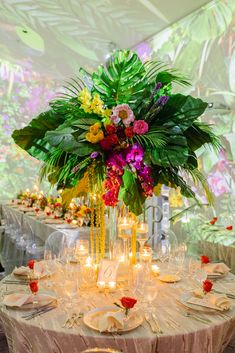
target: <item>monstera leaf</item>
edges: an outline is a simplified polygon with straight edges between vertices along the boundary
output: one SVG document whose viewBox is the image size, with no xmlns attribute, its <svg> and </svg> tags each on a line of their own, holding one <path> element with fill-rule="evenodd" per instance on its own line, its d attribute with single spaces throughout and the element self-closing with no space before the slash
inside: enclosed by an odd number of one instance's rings
<svg viewBox="0 0 235 353">
<path fill-rule="evenodd" d="M 172 122 L 171 124 L 164 124 L 165 127 L 168 127 L 167 134 L 168 138 L 167 143 L 163 148 L 158 148 L 152 151 L 151 157 L 152 159 L 152 163 L 157 165 L 166 166 L 164 167 L 171 166 L 183 166 L 188 159 L 188 147 L 187 140 L 179 126 L 175 126 Z"/>
<path fill-rule="evenodd" d="M 202 115 L 206 108 L 208 104 L 200 99 L 191 97 L 193 96 L 185 96 L 181 94 L 175 94 L 170 97 L 167 103 L 161 111 L 157 114 L 155 119 L 156 125 L 160 122 L 164 123 L 168 121 L 173 121 L 175 124 L 180 126 L 183 131 L 190 127 L 197 118 Z"/>
<path fill-rule="evenodd" d="M 51 110 L 42 113 L 36 118 L 31 121 L 29 125 L 19 130 L 15 130 L 12 135 L 15 142 L 17 144 L 23 149 L 27 151 L 32 154 L 33 150 L 33 156 L 37 158 L 37 155 L 40 155 L 42 151 L 47 152 L 46 143 L 43 139 L 47 131 L 53 130 L 57 128 L 64 120 L 63 116 L 54 115 L 56 114 Z"/>
<path fill-rule="evenodd" d="M 105 66 L 100 66 L 97 71 L 98 72 L 93 73 L 92 78 L 94 85 L 92 91 L 93 94 L 97 92 L 108 107 L 111 108 L 117 104 L 126 103 L 133 107 L 139 99 L 141 100 L 146 83 L 144 79 L 145 69 L 141 61 L 136 53 L 130 51 L 120 50 L 113 55 L 109 63 Z"/>
</svg>

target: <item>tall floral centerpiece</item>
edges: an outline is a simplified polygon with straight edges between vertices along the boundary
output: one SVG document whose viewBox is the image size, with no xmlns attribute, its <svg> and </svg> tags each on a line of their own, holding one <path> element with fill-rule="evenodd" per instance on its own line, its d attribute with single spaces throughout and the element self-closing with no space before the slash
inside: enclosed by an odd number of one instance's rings
<svg viewBox="0 0 235 353">
<path fill-rule="evenodd" d="M 211 144 L 216 148 L 220 146 L 218 139 L 207 124 L 198 119 L 206 109 L 207 103 L 191 96 L 172 92 L 172 84 L 188 85 L 187 81 L 174 70 L 155 60 L 143 63 L 135 52 L 127 50 L 119 50 L 113 54 L 106 65 L 102 65 L 91 75 L 81 69 L 78 77 L 74 79 L 66 85 L 66 91 L 50 103 L 50 108 L 31 121 L 29 125 L 13 132 L 13 138 L 18 145 L 43 162 L 41 174 L 48 177 L 49 181 L 63 191 L 62 195 L 64 203 L 68 204 L 72 198 L 83 192 L 90 193 L 93 212 L 91 219 L 91 252 L 97 256 L 104 256 L 105 240 L 104 205 L 114 207 L 121 199 L 130 211 L 137 215 L 141 214 L 143 202 L 164 184 L 173 187 L 180 187 L 183 196 L 195 198 L 195 194 L 187 182 L 186 176 L 192 177 L 193 181 L 199 181 L 206 191 L 210 200 L 210 195 L 205 178 L 198 169 L 196 150 L 205 144 Z"/>
</svg>

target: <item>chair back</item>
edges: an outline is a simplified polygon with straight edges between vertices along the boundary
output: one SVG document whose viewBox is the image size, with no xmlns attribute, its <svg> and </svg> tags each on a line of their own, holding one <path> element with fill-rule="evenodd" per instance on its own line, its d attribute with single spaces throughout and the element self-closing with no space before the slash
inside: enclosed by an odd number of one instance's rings
<svg viewBox="0 0 235 353">
<path fill-rule="evenodd" d="M 52 233 L 51 233 L 49 237 L 47 239 L 45 243 L 45 251 L 51 252 L 52 255 L 56 257 L 60 257 L 63 255 L 64 251 L 65 248 L 68 247 L 66 234 L 60 231 L 56 231 Z"/>
</svg>

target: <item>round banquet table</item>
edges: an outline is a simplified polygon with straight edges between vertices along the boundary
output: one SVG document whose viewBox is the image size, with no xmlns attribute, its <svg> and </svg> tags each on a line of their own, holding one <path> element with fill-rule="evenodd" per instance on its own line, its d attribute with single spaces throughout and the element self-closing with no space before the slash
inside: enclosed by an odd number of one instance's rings
<svg viewBox="0 0 235 353">
<path fill-rule="evenodd" d="M 183 279 L 175 284 L 168 284 L 160 282 L 156 276 L 156 287 L 159 293 L 153 304 L 158 321 L 163 333 L 159 334 L 154 334 L 145 319 L 140 327 L 125 334 L 102 334 L 87 327 L 80 318 L 79 325 L 70 329 L 63 326 L 69 314 L 61 303 L 55 309 L 42 315 L 27 321 L 22 316 L 26 312 L 22 310 L 7 309 L 3 304 L 0 307 L 0 320 L 7 337 L 10 353 L 78 353 L 88 348 L 97 347 L 118 349 L 125 353 L 222 353 L 226 347 L 235 335 L 235 300 L 231 300 L 232 306 L 228 312 L 204 313 L 197 313 L 197 317 L 207 319 L 206 323 L 196 319 L 193 311 L 189 317 L 185 317 L 186 309 L 177 301 L 189 286 L 190 279 Z M 78 292 L 80 302 L 71 310 L 76 313 L 85 312 L 93 308 L 111 305 L 121 297 L 129 295 L 128 290 L 122 289 L 108 294 L 95 289 Z M 216 281 L 214 286 L 224 292 L 229 291 L 235 293 L 235 276 L 229 274 L 228 276 Z M 2 303 L 3 296 L 7 292 L 22 290 L 23 285 L 5 284 L 1 281 L 0 286 Z M 39 282 L 42 291 L 45 279 Z"/>
</svg>

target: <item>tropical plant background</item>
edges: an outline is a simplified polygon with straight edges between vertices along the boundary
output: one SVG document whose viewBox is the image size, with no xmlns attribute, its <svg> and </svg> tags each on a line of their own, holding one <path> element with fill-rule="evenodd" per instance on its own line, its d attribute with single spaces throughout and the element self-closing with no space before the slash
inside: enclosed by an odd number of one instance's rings
<svg viewBox="0 0 235 353">
<path fill-rule="evenodd" d="M 183 71 L 192 83 L 191 87 L 183 88 L 184 93 L 187 92 L 208 102 L 213 103 L 213 108 L 207 110 L 203 117 L 204 121 L 214 125 L 214 130 L 221 139 L 223 147 L 218 155 L 210 149 L 198 151 L 201 158 L 201 168 L 204 173 L 215 196 L 215 210 L 209 210 L 207 215 L 202 216 L 203 221 L 213 216 L 213 212 L 221 215 L 224 223 L 228 222 L 226 218 L 234 212 L 232 205 L 235 193 L 235 119 L 235 2 L 231 0 L 222 0 L 211 2 L 155 36 L 146 41 L 141 43 L 135 48 L 144 60 L 157 58 Z M 173 213 L 177 213 L 189 206 L 189 201 L 181 198 L 177 192 L 173 191 L 171 195 L 171 205 L 174 209 Z M 186 222 L 195 215 L 195 209 L 187 212 Z M 196 191 L 201 197 L 202 202 L 206 202 L 200 189 Z"/>
<path fill-rule="evenodd" d="M 235 4 L 233 0 L 215 0 L 161 32 L 147 41 L 141 43 L 135 48 L 144 61 L 150 58 L 156 58 L 177 68 L 192 81 L 192 86 L 183 91 L 210 102 L 214 102 L 214 109 L 207 111 L 203 119 L 208 122 L 214 124 L 215 132 L 221 136 L 224 147 L 218 157 L 212 150 L 200 151 L 201 159 L 201 169 L 207 176 L 210 185 L 216 197 L 218 211 L 226 211 L 234 194 L 235 168 L 233 161 L 235 157 L 235 144 L 234 127 L 235 115 L 234 111 L 235 95 L 235 49 L 234 45 L 235 29 Z M 0 146 L 1 198 L 9 198 L 14 196 L 20 188 L 32 185 L 35 181 L 35 176 L 39 168 L 38 162 L 15 147 L 10 136 L 13 130 L 24 126 L 41 111 L 45 110 L 47 103 L 56 93 L 63 78 L 50 72 L 59 73 L 59 68 L 45 68 L 43 74 L 38 68 L 33 66 L 32 61 L 25 58 L 12 65 L 13 59 L 6 60 L 6 54 L 2 60 L 0 56 L 0 93 L 1 97 L 0 106 Z M 173 198 L 172 204 L 177 212 L 189 205 L 187 200 L 182 199 L 176 193 Z M 67 60 L 71 60 L 71 66 L 75 71 L 76 63 L 76 55 L 70 55 L 71 52 L 66 51 Z M 43 46 L 39 37 L 34 53 L 40 56 Z M 205 200 L 201 190 L 197 190 L 202 200 Z M 93 66 L 97 65 L 100 57 L 94 59 Z M 4 54 L 8 43 L 3 43 Z M 57 40 L 63 37 L 59 32 Z M 89 71 L 95 67 L 87 67 Z M 42 15 L 41 26 L 44 20 Z M 66 30 L 71 31 L 72 26 Z M 71 43 L 71 48 L 76 44 Z M 79 47 L 75 51 L 79 52 Z M 89 54 L 84 49 L 84 53 Z M 223 197 L 223 203 L 220 202 Z"/>
</svg>

